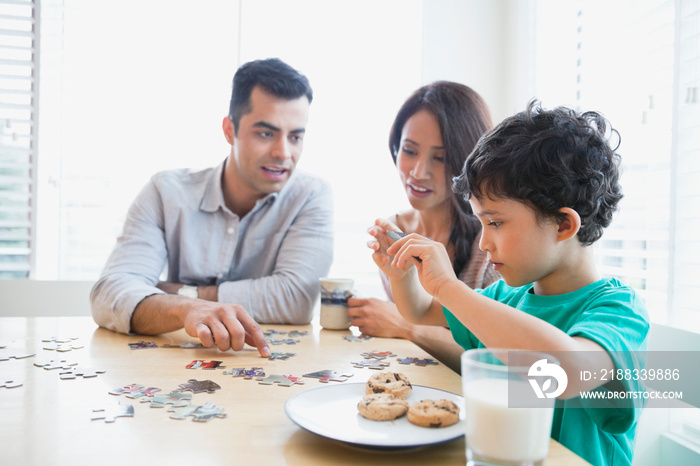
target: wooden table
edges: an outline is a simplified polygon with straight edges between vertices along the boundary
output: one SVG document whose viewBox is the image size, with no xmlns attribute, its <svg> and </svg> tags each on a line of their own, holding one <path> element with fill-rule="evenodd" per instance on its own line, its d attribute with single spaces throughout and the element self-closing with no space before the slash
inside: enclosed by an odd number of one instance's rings
<svg viewBox="0 0 700 466">
<path fill-rule="evenodd" d="M 351 342 L 342 338 L 354 332 L 322 330 L 316 322 L 306 326 L 265 325 L 265 329 L 309 332 L 294 345 L 271 345 L 272 351 L 297 353 L 287 360 L 265 360 L 251 347 L 237 353 L 204 348 L 192 349 L 169 349 L 161 347 L 195 341 L 181 331 L 157 337 L 129 336 L 98 328 L 90 317 L 42 317 L 0 319 L 0 355 L 37 354 L 33 357 L 0 361 L 0 384 L 8 380 L 23 382 L 22 386 L 11 388 L 0 387 L 0 465 L 146 464 L 172 464 L 326 465 L 330 464 L 349 465 L 366 464 L 389 465 L 465 465 L 465 446 L 463 438 L 442 444 L 408 451 L 388 452 L 362 450 L 333 441 L 301 429 L 286 416 L 283 405 L 291 395 L 323 385 L 317 379 L 303 378 L 304 384 L 287 387 L 261 385 L 255 381 L 224 375 L 224 370 L 186 369 L 186 365 L 196 359 L 222 361 L 227 368 L 260 366 L 269 374 L 291 374 L 297 377 L 312 371 L 328 369 L 353 373 L 351 382 L 364 382 L 376 371 L 366 368 L 353 368 L 350 362 L 362 359 L 361 353 L 374 350 L 391 351 L 401 357 L 431 357 L 406 340 L 377 338 L 363 342 Z M 138 400 L 109 394 L 110 390 L 132 384 L 159 387 L 166 394 L 193 378 L 199 380 L 211 380 L 222 386 L 217 392 L 193 394 L 192 403 L 199 405 L 209 402 L 225 409 L 226 418 L 217 418 L 204 422 L 171 419 L 167 408 L 156 409 Z M 405 373 L 414 383 L 461 394 L 461 378 L 444 365 L 429 366 L 403 365 L 394 361 L 390 368 Z M 58 370 L 44 370 L 33 363 L 50 359 L 60 359 L 107 371 L 92 378 L 60 379 Z M 118 401 L 134 405 L 134 417 L 119 417 L 112 423 L 91 419 L 94 410 Z M 552 440 L 547 466 L 587 464 L 577 456 Z M 41 341 L 52 337 L 78 337 L 72 344 L 83 348 L 65 352 L 43 349 L 48 344 Z M 155 342 L 159 348 L 133 350 L 127 345 L 142 340 Z"/>
</svg>

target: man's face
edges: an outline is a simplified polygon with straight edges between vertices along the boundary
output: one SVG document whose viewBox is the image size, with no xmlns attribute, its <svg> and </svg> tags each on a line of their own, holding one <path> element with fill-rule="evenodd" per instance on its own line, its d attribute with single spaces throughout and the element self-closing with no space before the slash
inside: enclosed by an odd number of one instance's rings
<svg viewBox="0 0 700 466">
<path fill-rule="evenodd" d="M 236 135 L 230 118 L 224 118 L 224 132 L 227 140 L 232 146 L 226 170 L 226 183 L 239 201 L 254 201 L 274 192 L 279 192 L 291 175 L 301 155 L 309 110 L 309 102 L 306 96 L 291 100 L 281 99 L 265 92 L 256 86 L 250 96 L 251 111 L 241 117 Z"/>
</svg>

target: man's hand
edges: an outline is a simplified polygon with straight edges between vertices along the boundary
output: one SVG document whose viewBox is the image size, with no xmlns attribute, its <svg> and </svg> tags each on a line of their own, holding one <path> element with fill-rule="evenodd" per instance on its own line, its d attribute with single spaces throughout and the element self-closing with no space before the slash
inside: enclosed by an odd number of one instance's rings
<svg viewBox="0 0 700 466">
<path fill-rule="evenodd" d="M 215 344 L 222 352 L 231 349 L 238 351 L 244 348 L 244 343 L 257 347 L 262 357 L 269 357 L 270 351 L 266 339 L 260 327 L 240 305 L 221 303 L 214 303 L 203 300 L 182 298 L 187 300 L 189 309 L 184 315 L 184 329 L 188 335 L 199 338 L 205 347 L 210 347 Z"/>
<path fill-rule="evenodd" d="M 231 349 L 237 351 L 243 349 L 245 343 L 257 347 L 262 357 L 269 357 L 271 353 L 267 342 L 260 326 L 241 306 L 232 304 L 213 302 L 201 299 L 195 299 L 169 294 L 164 295 L 156 294 L 146 298 L 136 307 L 131 320 L 131 330 L 136 333 L 150 335 L 162 334 L 184 328 L 188 335 L 199 338 L 205 347 L 217 346 L 222 352 Z"/>
</svg>

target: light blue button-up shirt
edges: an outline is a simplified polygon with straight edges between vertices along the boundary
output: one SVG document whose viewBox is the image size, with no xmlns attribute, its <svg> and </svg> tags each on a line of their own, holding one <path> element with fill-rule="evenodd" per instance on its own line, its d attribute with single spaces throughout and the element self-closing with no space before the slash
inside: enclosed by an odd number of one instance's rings
<svg viewBox="0 0 700 466">
<path fill-rule="evenodd" d="M 218 301 L 242 305 L 254 319 L 261 323 L 305 324 L 311 320 L 313 307 L 320 291 L 318 279 L 328 273 L 333 259 L 333 200 L 330 185 L 322 179 L 297 169 L 279 193 L 272 193 L 259 200 L 251 211 L 242 218 L 230 211 L 225 205 L 221 181 L 224 163 L 218 166 L 200 171 L 183 169 L 166 171 L 155 174 L 138 195 L 129 210 L 125 224 L 100 278 L 93 287 L 91 295 L 93 317 L 98 325 L 118 332 L 129 333 L 131 316 L 137 305 L 147 296 L 164 293 L 156 287 L 167 265 L 167 281 L 201 286 L 218 285 Z"/>
</svg>

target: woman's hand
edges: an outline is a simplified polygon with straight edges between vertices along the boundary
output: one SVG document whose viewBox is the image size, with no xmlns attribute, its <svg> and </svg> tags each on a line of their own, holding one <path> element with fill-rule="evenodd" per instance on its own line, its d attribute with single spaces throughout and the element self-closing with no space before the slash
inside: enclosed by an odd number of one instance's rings
<svg viewBox="0 0 700 466">
<path fill-rule="evenodd" d="M 362 333 L 371 336 L 390 338 L 401 338 L 411 340 L 414 326 L 402 317 L 394 303 L 373 298 L 353 298 L 348 299 L 348 314 L 352 319 L 352 325 L 357 326 Z"/>
<path fill-rule="evenodd" d="M 372 257 L 376 265 L 390 278 L 401 278 L 406 272 L 392 267 L 391 263 L 393 259 L 393 255 L 388 254 L 387 249 L 393 244 L 393 240 L 387 235 L 387 231 L 393 231 L 402 232 L 397 226 L 385 219 L 377 219 L 374 226 L 369 228 L 368 233 L 374 237 L 367 242 L 367 246 L 374 251 Z"/>
</svg>

